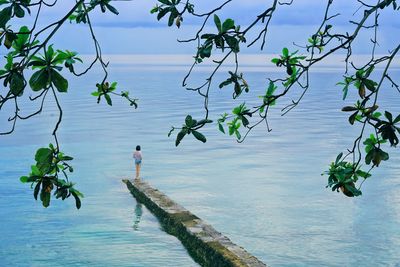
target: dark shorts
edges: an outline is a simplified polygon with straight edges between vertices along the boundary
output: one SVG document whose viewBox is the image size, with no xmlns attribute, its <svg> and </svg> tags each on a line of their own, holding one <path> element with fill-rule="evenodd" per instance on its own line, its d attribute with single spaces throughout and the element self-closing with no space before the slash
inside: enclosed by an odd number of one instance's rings
<svg viewBox="0 0 400 267">
<path fill-rule="evenodd" d="M 136 160 L 135 158 L 135 164 L 139 165 L 140 163 L 141 165 L 141 160 Z"/>
</svg>

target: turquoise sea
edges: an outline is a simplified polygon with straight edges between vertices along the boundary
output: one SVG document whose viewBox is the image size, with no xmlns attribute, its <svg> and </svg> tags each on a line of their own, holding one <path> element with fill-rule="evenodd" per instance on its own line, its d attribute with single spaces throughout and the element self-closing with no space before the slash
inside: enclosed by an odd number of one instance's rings
<svg viewBox="0 0 400 267">
<path fill-rule="evenodd" d="M 94 84 L 101 79 L 100 70 L 94 69 L 87 77 L 70 79 L 69 93 L 61 96 L 64 114 L 59 136 L 63 151 L 75 158 L 73 165 L 75 170 L 71 178 L 85 195 L 81 210 L 76 210 L 73 199 L 65 201 L 53 200 L 47 210 L 34 200 L 29 185 L 20 183 L 19 177 L 28 174 L 36 149 L 53 141 L 51 131 L 57 119 L 57 111 L 50 97 L 45 104 L 45 111 L 34 119 L 18 122 L 15 134 L 0 137 L 0 266 L 197 266 L 177 239 L 163 232 L 156 218 L 132 197 L 120 179 L 134 177 L 132 154 L 137 143 L 142 146 L 143 156 L 142 177 L 263 261 L 272 266 L 400 266 L 400 153 L 394 148 L 389 149 L 391 159 L 373 172 L 372 178 L 363 184 L 363 197 L 349 198 L 326 189 L 327 177 L 321 175 L 338 153 L 350 147 L 359 129 L 347 122 L 347 114 L 340 112 L 341 107 L 353 103 L 356 91 L 351 91 L 348 100 L 342 101 L 341 88 L 335 85 L 341 78 L 342 73 L 334 69 L 321 69 L 312 74 L 312 86 L 301 104 L 286 116 L 281 116 L 280 109 L 292 99 L 278 104 L 271 112 L 270 126 L 273 130 L 269 134 L 263 126 L 255 129 L 244 143 L 239 144 L 231 137 L 220 133 L 214 124 L 203 131 L 208 140 L 204 145 L 190 137 L 184 139 L 178 149 L 174 145 L 174 139 L 166 137 L 171 125 L 180 126 L 188 113 L 199 119 L 202 114 L 202 101 L 196 94 L 184 90 L 180 85 L 186 68 L 171 66 L 145 66 L 118 62 L 110 65 L 110 79 L 118 82 L 121 89 L 130 90 L 132 96 L 139 98 L 139 109 L 135 110 L 122 100 L 115 97 L 112 108 L 102 102 L 98 105 L 90 92 L 95 90 Z M 210 100 L 211 115 L 214 119 L 244 100 L 251 107 L 265 91 L 268 77 L 278 75 L 264 70 L 251 69 L 245 74 L 253 90 L 234 102 L 230 97 L 233 89 L 213 87 Z M 400 102 L 394 88 L 385 87 L 380 94 L 381 106 L 390 108 L 396 115 L 400 112 Z M 199 83 L 208 70 L 204 69 L 194 74 L 191 82 Z M 7 128 L 5 114 L 9 107 L 0 114 L 2 131 Z M 226 79 L 225 71 L 216 76 L 219 82 Z M 34 111 L 38 105 L 28 107 L 25 112 Z"/>
</svg>

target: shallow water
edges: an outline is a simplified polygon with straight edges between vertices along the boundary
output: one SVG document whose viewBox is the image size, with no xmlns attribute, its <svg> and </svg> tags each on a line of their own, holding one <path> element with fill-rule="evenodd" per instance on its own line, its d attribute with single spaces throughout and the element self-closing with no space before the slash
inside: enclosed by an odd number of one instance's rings
<svg viewBox="0 0 400 267">
<path fill-rule="evenodd" d="M 14 135 L 0 137 L 0 266 L 148 266 L 196 266 L 178 240 L 162 231 L 156 219 L 143 207 L 138 206 L 120 179 L 134 176 L 132 157 L 133 148 L 138 144 L 142 145 L 144 159 L 142 169 L 143 178 L 213 226 L 263 261 L 273 266 L 395 266 L 400 265 L 400 213 L 399 152 L 390 148 L 390 161 L 384 163 L 363 186 L 363 196 L 355 199 L 346 198 L 325 188 L 327 177 L 320 175 L 337 154 L 351 145 L 351 139 L 357 135 L 357 127 L 348 125 L 346 114 L 339 111 L 343 105 L 351 103 L 351 98 L 344 103 L 341 99 L 341 90 L 334 84 L 342 78 L 339 72 L 319 72 L 312 75 L 312 88 L 298 107 L 284 117 L 280 116 L 279 105 L 272 111 L 270 123 L 273 131 L 267 134 L 265 127 L 257 128 L 244 143 L 238 144 L 230 137 L 222 134 L 213 126 L 204 131 L 209 141 L 203 144 L 186 137 L 177 149 L 172 138 L 166 138 L 171 125 L 180 126 L 188 113 L 197 118 L 201 116 L 201 99 L 179 87 L 184 72 L 180 70 L 171 71 L 165 66 L 153 70 L 127 65 L 112 65 L 111 80 L 118 80 L 121 89 L 129 89 L 132 95 L 140 99 L 140 108 L 135 111 L 124 102 L 114 98 L 114 106 L 95 105 L 96 99 L 89 94 L 100 74 L 96 70 L 83 79 L 72 79 L 69 92 L 60 99 L 65 109 L 59 136 L 64 152 L 75 157 L 74 163 L 75 171 L 71 178 L 85 195 L 81 210 L 77 211 L 72 200 L 52 202 L 47 210 L 33 200 L 31 188 L 19 182 L 19 177 L 28 173 L 36 148 L 52 143 L 51 130 L 57 118 L 55 106 L 48 100 L 47 109 L 40 117 L 19 123 Z M 212 117 L 229 110 L 236 104 L 229 99 L 231 89 L 213 90 L 210 106 Z M 254 89 L 251 96 L 242 97 L 251 106 L 256 96 L 265 92 L 265 72 L 249 72 L 247 78 Z M 400 110 L 399 99 L 393 97 L 393 88 L 382 91 L 382 106 L 388 106 L 397 114 Z M 199 81 L 201 73 L 194 76 L 194 81 Z M 226 76 L 218 76 L 219 81 Z"/>
</svg>

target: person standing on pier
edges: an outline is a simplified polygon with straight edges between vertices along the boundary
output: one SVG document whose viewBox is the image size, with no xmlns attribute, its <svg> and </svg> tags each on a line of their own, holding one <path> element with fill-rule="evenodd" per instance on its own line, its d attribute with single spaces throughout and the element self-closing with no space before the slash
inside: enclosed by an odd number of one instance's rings
<svg viewBox="0 0 400 267">
<path fill-rule="evenodd" d="M 136 178 L 134 179 L 139 179 L 140 170 L 141 166 L 142 158 L 141 148 L 140 145 L 137 145 L 136 147 L 136 151 L 134 152 L 133 157 L 135 161 L 136 173 Z"/>
</svg>

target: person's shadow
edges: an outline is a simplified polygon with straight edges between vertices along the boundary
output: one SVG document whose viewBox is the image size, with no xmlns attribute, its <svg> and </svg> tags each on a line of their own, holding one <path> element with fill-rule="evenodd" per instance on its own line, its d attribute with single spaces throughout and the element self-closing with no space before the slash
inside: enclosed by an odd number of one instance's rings
<svg viewBox="0 0 400 267">
<path fill-rule="evenodd" d="M 139 225 L 143 211 L 142 210 L 142 204 L 137 202 L 136 206 L 135 207 L 135 211 L 134 209 L 135 216 L 133 225 L 133 229 L 136 231 L 139 230 Z"/>
</svg>

